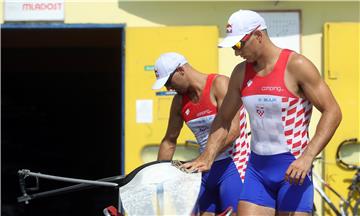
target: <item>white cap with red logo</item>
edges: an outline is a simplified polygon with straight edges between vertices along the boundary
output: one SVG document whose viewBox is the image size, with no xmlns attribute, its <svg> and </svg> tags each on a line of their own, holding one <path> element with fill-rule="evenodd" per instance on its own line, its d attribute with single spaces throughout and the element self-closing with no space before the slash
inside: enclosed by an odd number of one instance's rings
<svg viewBox="0 0 360 216">
<path fill-rule="evenodd" d="M 240 10 L 238 11 L 233 13 L 230 17 L 228 21 L 228 23 L 226 27 L 227 36 L 225 38 L 218 46 L 222 48 L 227 47 L 231 47 L 233 46 L 242 39 L 245 35 L 250 33 L 257 28 L 258 30 L 262 30 L 267 28 L 265 21 L 259 14 L 253 11 L 249 10 Z"/>
<path fill-rule="evenodd" d="M 172 52 L 168 52 L 170 53 L 165 53 L 160 56 L 156 61 L 154 68 L 156 77 L 156 81 L 152 87 L 153 90 L 156 90 L 162 88 L 165 84 L 169 78 L 172 73 L 179 67 L 182 66 L 187 63 L 187 61 L 185 57 L 178 53 Z"/>
</svg>

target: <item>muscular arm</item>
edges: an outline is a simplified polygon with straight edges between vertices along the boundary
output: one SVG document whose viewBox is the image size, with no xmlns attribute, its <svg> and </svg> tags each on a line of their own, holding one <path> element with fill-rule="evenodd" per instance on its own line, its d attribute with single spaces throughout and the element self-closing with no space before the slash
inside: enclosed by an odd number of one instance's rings
<svg viewBox="0 0 360 216">
<path fill-rule="evenodd" d="M 225 76 L 218 76 L 215 80 L 212 90 L 215 97 L 217 103 L 217 107 L 219 107 L 220 108 L 222 104 L 226 94 L 229 84 L 229 78 Z M 235 140 L 235 139 L 239 137 L 239 130 L 240 132 L 239 125 L 239 111 L 237 111 L 231 123 L 229 131 L 229 132 L 224 143 L 221 143 L 219 147 L 222 150 L 223 150 L 230 146 Z"/>
<path fill-rule="evenodd" d="M 304 97 L 310 101 L 321 113 L 321 117 L 317 125 L 315 133 L 313 137 L 308 144 L 302 155 L 290 165 L 286 173 L 285 179 L 289 180 L 289 182 L 295 181 L 295 183 L 299 182 L 302 184 L 306 175 L 310 170 L 312 163 L 315 158 L 324 148 L 330 140 L 334 133 L 340 123 L 342 117 L 340 108 L 326 83 L 324 81 L 320 76 L 318 71 L 314 65 L 307 59 L 303 56 L 298 54 L 294 54 L 289 61 L 287 69 L 288 71 L 289 77 L 294 79 L 297 87 L 296 93 L 302 97 Z"/>
<path fill-rule="evenodd" d="M 158 154 L 158 160 L 171 160 L 175 152 L 177 139 L 179 135 L 183 125 L 183 120 L 181 114 L 181 96 L 177 95 L 175 95 L 171 105 L 169 121 L 168 123 L 168 127 L 165 135 L 161 142 Z"/>
<path fill-rule="evenodd" d="M 341 112 L 340 108 L 326 83 L 324 81 L 320 76 L 318 71 L 314 65 L 307 59 L 303 55 L 295 54 L 292 58 L 288 66 L 289 73 L 293 75 L 296 81 L 300 87 L 299 92 L 313 104 L 322 114 L 319 122 L 317 126 L 315 134 L 302 155 L 304 157 L 308 157 L 312 160 L 320 153 L 330 140 L 338 126 L 341 120 Z"/>
</svg>

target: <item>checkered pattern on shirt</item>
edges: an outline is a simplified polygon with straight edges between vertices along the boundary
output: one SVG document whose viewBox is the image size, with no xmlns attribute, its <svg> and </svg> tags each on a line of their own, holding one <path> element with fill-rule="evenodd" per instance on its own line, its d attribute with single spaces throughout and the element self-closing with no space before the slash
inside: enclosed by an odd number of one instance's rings
<svg viewBox="0 0 360 216">
<path fill-rule="evenodd" d="M 247 131 L 247 129 L 246 112 L 244 107 L 241 107 L 240 112 L 240 135 L 236 140 L 231 149 L 229 150 L 229 154 L 233 160 L 237 168 L 240 175 L 242 181 L 244 182 L 245 175 L 246 169 L 248 163 L 248 159 L 250 154 L 250 146 Z"/>
<path fill-rule="evenodd" d="M 286 142 L 290 149 L 290 151 L 296 158 L 299 157 L 306 147 L 309 141 L 308 128 L 310 120 L 312 110 L 312 106 L 310 102 L 306 99 L 298 98 L 282 97 L 282 120 L 284 127 L 284 133 L 286 140 Z"/>
</svg>

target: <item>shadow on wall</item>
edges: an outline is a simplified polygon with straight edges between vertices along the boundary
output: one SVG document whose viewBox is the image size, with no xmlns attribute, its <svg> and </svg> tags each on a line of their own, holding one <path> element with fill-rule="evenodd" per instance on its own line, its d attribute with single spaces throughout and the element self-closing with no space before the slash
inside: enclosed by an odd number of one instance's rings
<svg viewBox="0 0 360 216">
<path fill-rule="evenodd" d="M 264 10 L 301 10 L 302 32 L 303 35 L 322 33 L 324 22 L 360 22 L 360 18 L 358 15 L 360 12 L 360 2 L 312 2 L 278 2 L 274 1 L 258 2 L 252 2 L 248 1 L 240 2 L 155 2 L 131 2 L 119 0 L 118 7 L 134 15 L 149 21 L 163 25 L 169 26 L 190 25 L 216 25 L 220 31 L 220 37 L 225 37 L 225 27 L 228 17 L 234 12 L 239 9 Z M 131 27 L 131 22 L 126 24 Z"/>
</svg>

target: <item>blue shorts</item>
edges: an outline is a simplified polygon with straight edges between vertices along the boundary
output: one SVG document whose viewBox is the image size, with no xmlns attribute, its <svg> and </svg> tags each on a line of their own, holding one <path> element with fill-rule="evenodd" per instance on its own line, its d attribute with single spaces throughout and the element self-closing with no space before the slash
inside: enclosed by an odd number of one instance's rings
<svg viewBox="0 0 360 216">
<path fill-rule="evenodd" d="M 209 172 L 203 173 L 202 176 L 202 182 L 199 197 L 199 208 L 201 212 L 205 212 L 220 213 L 230 206 L 232 206 L 234 212 L 236 212 L 238 203 L 240 196 L 241 191 L 243 184 L 241 180 L 240 175 L 231 157 L 214 162 Z"/>
<path fill-rule="evenodd" d="M 285 173 L 289 166 L 295 159 L 295 158 L 290 152 L 273 155 L 258 155 L 253 152 L 251 152 L 244 182 L 244 188 L 242 192 L 240 200 L 250 202 L 259 205 L 273 208 L 278 211 L 291 212 L 306 212 L 311 213 L 313 206 L 313 185 L 311 175 L 307 175 L 302 185 L 292 185 L 285 181 Z"/>
</svg>

